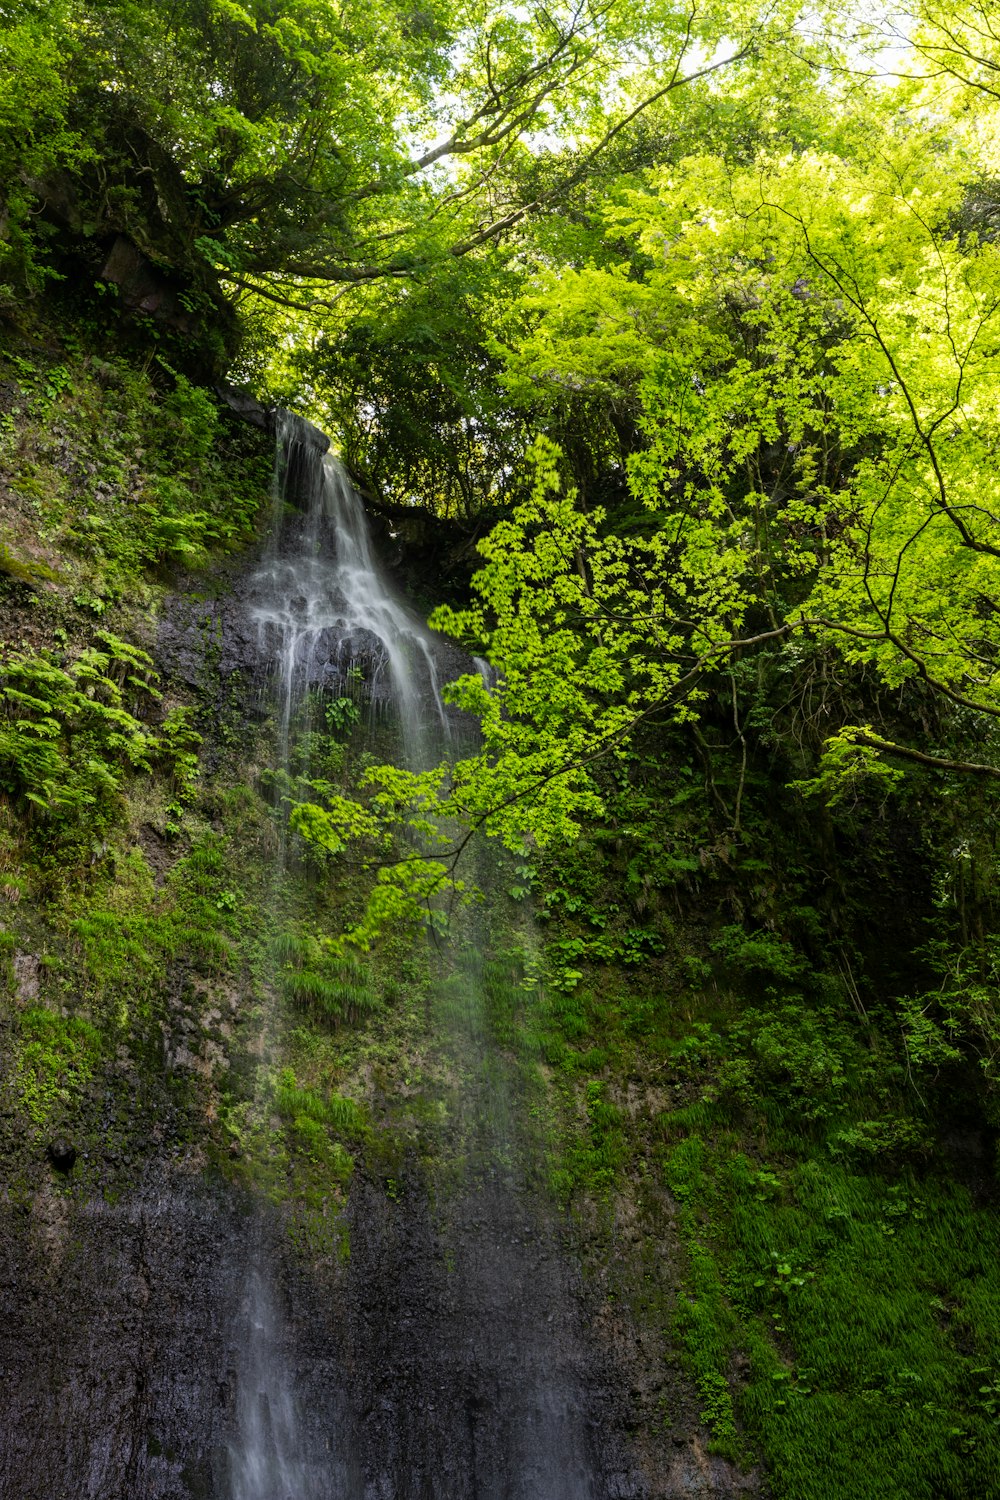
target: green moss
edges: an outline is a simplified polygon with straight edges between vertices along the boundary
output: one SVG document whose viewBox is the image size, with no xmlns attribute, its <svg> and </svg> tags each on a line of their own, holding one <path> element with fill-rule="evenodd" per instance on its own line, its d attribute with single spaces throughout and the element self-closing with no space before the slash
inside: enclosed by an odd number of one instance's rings
<svg viewBox="0 0 1000 1500">
<path fill-rule="evenodd" d="M 59 581 L 59 574 L 47 565 L 36 560 L 18 558 L 5 543 L 0 542 L 0 575 L 22 583 L 33 584 L 39 581 Z"/>
<path fill-rule="evenodd" d="M 125 354 L 88 360 L 68 337 L 63 363 L 49 368 L 38 352 L 31 360 L 4 350 L 19 397 L 21 421 L 3 442 L 14 488 L 38 508 L 49 540 L 67 553 L 67 572 L 78 593 L 103 611 L 110 600 L 125 597 L 136 579 L 168 560 L 195 564 L 249 539 L 259 506 L 267 492 L 269 457 L 244 434 L 223 430 L 215 397 L 159 360 L 140 369 Z M 66 483 L 64 465 L 50 462 L 58 453 L 53 427 L 71 431 L 76 460 L 72 487 Z M 46 571 L 28 564 L 33 577 Z M 53 368 L 61 372 L 53 386 Z"/>
<path fill-rule="evenodd" d="M 16 949 L 16 941 L 13 933 L 0 929 L 0 992 L 12 994 L 15 986 L 15 974 L 13 962 Z"/>
<path fill-rule="evenodd" d="M 674 1141 L 660 1150 L 664 1179 L 675 1199 L 687 1257 L 686 1290 L 676 1319 L 699 1389 L 706 1398 L 705 1418 L 726 1445 L 735 1434 L 732 1413 L 767 1463 L 773 1493 L 785 1500 L 826 1500 L 831 1497 L 986 1495 L 1000 1459 L 1000 1429 L 978 1384 L 993 1370 L 989 1354 L 1000 1335 L 1000 1269 L 982 1247 L 996 1234 L 995 1214 L 939 1172 L 900 1171 L 894 1178 L 846 1165 L 786 1124 L 781 1158 L 751 1155 L 719 1106 L 703 1105 L 660 1122 Z M 748 1362 L 746 1381 L 732 1381 L 736 1357 Z M 732 1401 L 726 1410 L 722 1381 Z"/>
<path fill-rule="evenodd" d="M 44 1127 L 57 1114 L 76 1106 L 102 1052 L 102 1036 L 92 1024 L 80 1017 L 64 1017 L 45 1008 L 27 1009 L 21 1016 L 19 1037 L 15 1055 L 14 1077 L 21 1104 L 28 1117 L 36 1127 Z"/>
</svg>

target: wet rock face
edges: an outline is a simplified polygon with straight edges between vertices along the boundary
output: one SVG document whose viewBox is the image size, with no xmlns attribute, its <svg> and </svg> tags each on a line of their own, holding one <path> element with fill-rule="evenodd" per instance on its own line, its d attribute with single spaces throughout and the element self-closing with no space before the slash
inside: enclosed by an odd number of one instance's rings
<svg viewBox="0 0 1000 1500">
<path fill-rule="evenodd" d="M 0 1230 L 3 1268 L 0 1311 L 0 1493 L 12 1500 L 175 1500 L 214 1495 L 213 1458 L 222 1441 L 228 1360 L 224 1332 L 238 1278 L 237 1204 L 227 1211 L 202 1193 L 161 1187 L 112 1208 L 99 1201 L 81 1201 L 62 1219 L 58 1241 L 35 1234 L 15 1213 L 5 1212 Z"/>
<path fill-rule="evenodd" d="M 281 1360 L 292 1372 L 308 1494 L 333 1500 L 695 1500 L 739 1494 L 751 1483 L 689 1442 L 682 1450 L 665 1441 L 655 1464 L 640 1463 L 634 1443 L 633 1374 L 595 1333 L 584 1286 L 542 1205 L 501 1185 L 470 1188 L 433 1209 L 415 1186 L 394 1199 L 363 1180 L 351 1191 L 349 1260 L 311 1265 L 297 1255 L 277 1216 L 263 1227 L 277 1306 Z M 82 1197 L 42 1224 L 10 1207 L 0 1215 L 0 1488 L 5 1500 L 240 1500 L 231 1483 L 237 1372 L 246 1331 L 242 1310 L 254 1216 L 247 1196 L 235 1188 L 175 1177 L 153 1165 L 145 1188 L 116 1205 Z"/>
<path fill-rule="evenodd" d="M 245 1193 L 160 1175 L 145 1190 L 116 1205 L 82 1199 L 63 1215 L 55 1236 L 36 1211 L 0 1213 L 0 1492 L 6 1500 L 233 1500 L 230 1448 L 235 1428 L 235 1385 L 243 1327 L 240 1312 L 253 1214 Z M 360 1490 L 342 1488 L 335 1449 L 344 1437 L 344 1358 L 331 1317 L 329 1290 L 293 1264 L 289 1243 L 275 1224 L 277 1274 L 292 1315 L 283 1331 L 286 1359 L 297 1372 L 305 1443 L 337 1482 L 323 1494 L 360 1496 Z"/>
<path fill-rule="evenodd" d="M 324 432 L 306 419 L 274 406 L 265 406 L 247 391 L 224 384 L 219 384 L 213 387 L 216 396 L 239 419 L 274 437 L 282 424 L 294 434 L 296 441 L 317 450 L 321 455 L 330 449 L 330 439 Z"/>
<path fill-rule="evenodd" d="M 235 706 L 249 719 L 264 715 L 275 699 L 276 644 L 260 620 L 261 570 L 273 560 L 258 554 L 217 579 L 218 594 L 211 598 L 183 592 L 167 598 L 159 622 L 154 650 L 159 671 L 198 693 L 204 703 L 238 700 Z M 357 628 L 328 629 L 311 640 L 308 656 L 300 659 L 301 685 L 368 699 L 377 711 L 391 706 L 392 682 L 386 670 L 385 647 L 376 635 Z M 456 646 L 442 637 L 433 637 L 433 654 L 438 682 L 445 683 L 472 670 L 470 659 Z M 278 559 L 300 548 L 305 520 L 286 517 Z M 436 711 L 430 700 L 424 707 L 431 721 Z M 293 471 L 289 485 L 297 483 Z"/>
<path fill-rule="evenodd" d="M 273 429 L 276 439 L 271 526 L 258 553 L 215 578 L 216 597 L 186 592 L 167 599 L 159 623 L 155 652 L 160 670 L 219 707 L 219 719 L 227 709 L 246 719 L 263 717 L 278 703 L 285 718 L 312 688 L 370 706 L 378 718 L 394 718 L 403 726 L 405 743 L 411 730 L 424 739 L 420 726 L 445 735 L 462 727 L 462 716 L 447 711 L 440 697 L 441 684 L 474 669 L 472 661 L 447 641 L 433 635 L 395 589 L 376 547 L 360 496 L 342 466 L 328 454 L 329 439 L 303 418 L 253 405 L 248 419 Z M 227 398 L 243 407 L 251 400 L 231 391 Z"/>
<path fill-rule="evenodd" d="M 158 671 L 198 693 L 206 703 L 233 703 L 249 719 L 265 716 L 274 698 L 274 664 L 262 650 L 262 631 L 256 613 L 255 564 L 228 580 L 229 592 L 219 599 L 196 599 L 181 594 L 168 599 L 158 625 L 155 653 Z M 354 629 L 350 634 L 332 629 L 316 642 L 307 665 L 307 685 L 333 693 L 358 694 L 359 688 L 350 671 L 358 671 L 365 685 L 361 691 L 378 711 L 391 703 L 390 685 L 385 676 L 382 646 L 376 637 Z M 448 682 L 472 670 L 470 660 L 456 645 L 437 637 L 434 652 L 439 682 Z"/>
<path fill-rule="evenodd" d="M 605 1354 L 586 1337 L 586 1308 L 578 1273 L 570 1268 L 539 1205 L 502 1187 L 486 1186 L 446 1204 L 437 1230 L 417 1203 L 393 1204 L 364 1189 L 352 1202 L 353 1229 L 348 1314 L 356 1376 L 352 1393 L 361 1427 L 366 1500 L 636 1500 L 649 1494 L 624 1441 L 630 1408 Z"/>
<path fill-rule="evenodd" d="M 167 600 L 159 623 L 155 651 L 159 670 L 207 699 L 235 691 L 244 714 L 250 718 L 263 715 L 273 702 L 275 663 L 268 655 L 261 627 L 255 611 L 259 597 L 255 579 L 258 560 L 227 581 L 227 593 L 221 598 L 196 599 L 184 594 Z M 375 677 L 379 665 L 377 641 L 372 641 L 367 652 L 355 645 L 348 659 L 344 657 L 342 636 L 333 630 L 318 644 L 309 667 L 309 685 L 330 690 L 346 689 L 348 668 L 354 663 L 368 676 Z"/>
<path fill-rule="evenodd" d="M 64 1173 L 71 1171 L 77 1159 L 77 1150 L 65 1137 L 60 1136 L 54 1138 L 49 1144 L 47 1150 L 48 1158 L 57 1171 Z"/>
<path fill-rule="evenodd" d="M 41 964 L 36 955 L 18 952 L 13 959 L 15 994 L 19 1005 L 27 1005 L 37 1001 L 40 991 Z"/>
<path fill-rule="evenodd" d="M 680 1377 L 667 1397 L 674 1426 L 670 1435 L 664 1411 L 650 1424 L 637 1399 L 646 1380 L 665 1388 L 661 1349 L 651 1352 L 647 1334 L 623 1315 L 609 1338 L 599 1293 L 583 1279 L 577 1257 L 563 1241 L 551 1205 L 511 1183 L 490 1179 L 430 1207 L 417 1193 L 393 1202 L 367 1184 L 357 1185 L 350 1203 L 351 1251 L 346 1289 L 351 1374 L 350 1401 L 361 1484 L 350 1500 L 716 1500 L 761 1494 L 759 1474 L 743 1474 L 726 1460 L 708 1455 L 690 1390 Z"/>
</svg>

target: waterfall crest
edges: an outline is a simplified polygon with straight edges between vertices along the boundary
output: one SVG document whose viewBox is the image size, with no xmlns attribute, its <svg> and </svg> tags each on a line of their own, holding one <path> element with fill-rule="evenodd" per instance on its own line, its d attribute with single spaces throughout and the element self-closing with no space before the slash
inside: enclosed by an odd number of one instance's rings
<svg viewBox="0 0 1000 1500">
<path fill-rule="evenodd" d="M 441 695 L 433 638 L 423 622 L 397 595 L 372 550 L 368 524 L 361 498 L 338 459 L 316 445 L 315 429 L 290 413 L 279 415 L 272 534 L 269 550 L 254 578 L 252 612 L 258 626 L 261 658 L 273 661 L 284 735 L 297 701 L 309 687 L 356 698 L 360 688 L 375 708 L 392 707 L 400 719 L 406 756 L 417 763 L 425 758 L 433 740 L 449 736 L 449 723 Z"/>
</svg>

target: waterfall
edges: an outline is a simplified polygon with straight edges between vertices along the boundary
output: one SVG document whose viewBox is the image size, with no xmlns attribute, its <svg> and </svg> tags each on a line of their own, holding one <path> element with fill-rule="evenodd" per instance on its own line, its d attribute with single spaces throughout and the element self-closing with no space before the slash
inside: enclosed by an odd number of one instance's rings
<svg viewBox="0 0 1000 1500">
<path fill-rule="evenodd" d="M 387 1474 L 371 1489 L 362 1479 L 346 1408 L 338 1430 L 318 1432 L 296 1398 L 295 1341 L 285 1323 L 260 1224 L 251 1239 L 238 1340 L 235 1427 L 229 1445 L 228 1500 L 357 1500 L 370 1495 L 396 1500 L 591 1500 L 595 1493 L 577 1362 L 573 1303 L 548 1231 L 531 1223 L 512 1164 L 516 1153 L 512 1102 L 483 1023 L 482 960 L 488 937 L 479 917 L 468 916 L 451 979 L 460 993 L 453 1044 L 463 1053 L 472 1078 L 469 1127 L 486 1170 L 475 1170 L 454 1201 L 461 1220 L 454 1286 L 443 1297 L 439 1316 L 456 1319 L 454 1348 L 446 1328 L 428 1327 L 419 1353 L 408 1354 L 403 1389 L 426 1353 L 426 1386 L 419 1410 L 390 1396 L 396 1376 L 391 1356 L 381 1365 L 381 1340 L 395 1348 L 395 1319 L 381 1301 L 373 1319 L 359 1312 L 369 1345 L 363 1365 L 386 1371 L 379 1401 L 368 1407 L 366 1453 L 380 1446 L 380 1459 L 397 1474 L 389 1490 Z M 361 499 L 316 429 L 286 413 L 279 417 L 272 534 L 251 583 L 251 608 L 278 715 L 279 769 L 303 774 L 303 757 L 296 747 L 320 701 L 349 698 L 392 713 L 403 762 L 420 769 L 442 753 L 451 733 L 439 686 L 433 636 L 394 591 L 374 555 Z M 452 1457 L 451 1477 L 437 1474 L 429 1457 L 437 1443 L 447 1450 L 454 1421 L 463 1431 L 464 1453 Z M 276 899 L 282 883 L 288 845 L 282 838 L 275 874 Z M 470 662 L 489 689 L 495 680 L 488 662 Z M 266 1018 L 260 1052 L 265 1065 L 273 1050 Z M 439 1396 L 453 1385 L 461 1409 Z"/>
<path fill-rule="evenodd" d="M 271 535 L 268 549 L 251 582 L 252 611 L 257 624 L 261 660 L 272 664 L 272 686 L 279 718 L 278 769 L 289 772 L 292 728 L 308 692 L 356 700 L 361 690 L 375 708 L 391 707 L 398 716 L 404 753 L 412 765 L 420 765 L 449 732 L 429 631 L 397 597 L 374 555 L 362 502 L 338 460 L 324 450 L 324 435 L 290 413 L 278 413 Z M 260 1234 L 255 1235 L 243 1302 L 236 1403 L 237 1430 L 229 1449 L 230 1500 L 340 1500 L 350 1494 L 343 1468 L 327 1442 L 322 1453 L 311 1452 L 296 1403 L 294 1371 L 286 1352 L 289 1341 L 279 1311 Z M 287 846 L 281 841 L 275 887 L 282 877 Z M 262 1055 L 269 1053 L 265 1026 Z"/>
<path fill-rule="evenodd" d="M 289 413 L 279 413 L 271 546 L 253 581 L 253 613 L 258 626 L 262 659 L 274 661 L 281 716 L 281 756 L 287 758 L 289 725 L 296 704 L 309 687 L 356 698 L 360 682 L 374 708 L 393 707 L 399 716 L 405 753 L 416 765 L 424 761 L 440 739 L 449 737 L 449 721 L 442 701 L 431 635 L 416 615 L 397 597 L 373 553 L 363 502 L 337 458 L 322 450 L 316 428 Z"/>
<path fill-rule="evenodd" d="M 294 1386 L 294 1372 L 285 1353 L 287 1335 L 276 1307 L 274 1292 L 258 1244 L 254 1264 L 248 1276 L 242 1312 L 244 1326 L 241 1363 L 237 1371 L 237 1432 L 230 1445 L 230 1500 L 348 1500 L 346 1468 L 329 1443 L 314 1450 L 302 1423 Z"/>
</svg>

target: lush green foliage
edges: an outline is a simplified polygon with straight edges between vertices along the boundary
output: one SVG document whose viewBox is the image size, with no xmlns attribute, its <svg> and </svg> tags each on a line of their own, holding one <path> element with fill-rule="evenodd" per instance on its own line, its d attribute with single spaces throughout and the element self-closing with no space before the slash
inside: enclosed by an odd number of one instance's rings
<svg viewBox="0 0 1000 1500">
<path fill-rule="evenodd" d="M 120 790 L 120 781 L 109 767 L 117 761 L 127 767 L 149 770 L 150 755 L 160 745 L 123 705 L 125 691 L 140 697 L 150 694 L 150 658 L 106 632 L 99 633 L 99 644 L 78 655 L 65 671 L 46 658 L 14 653 L 4 662 L 2 699 L 8 722 L 0 742 L 0 753 L 6 763 L 4 788 L 46 813 L 81 815 Z"/>
<path fill-rule="evenodd" d="M 776 1496 L 980 1496 L 996 1485 L 998 1286 L 980 1247 L 994 1236 L 992 1135 L 998 1115 L 998 480 L 997 36 L 984 5 L 912 6 L 905 76 L 874 86 L 892 16 L 838 53 L 838 16 L 747 4 L 687 13 L 656 2 L 537 11 L 470 4 L 335 6 L 322 0 L 24 4 L 0 16 L 0 54 L 21 87 L 0 86 L 0 282 L 19 323 L 2 348 L 0 605 L 7 642 L 0 657 L 0 985 L 10 1006 L 12 1100 L 31 1142 L 89 1114 L 116 1067 L 127 1109 L 176 1110 L 178 1139 L 292 1209 L 308 1250 L 345 1250 L 334 1212 L 358 1170 L 396 1197 L 404 1180 L 516 1165 L 600 1246 L 620 1204 L 639 1215 L 641 1271 L 630 1281 L 610 1227 L 604 1267 L 667 1360 L 679 1346 L 714 1444 L 736 1458 L 763 1457 Z M 148 622 L 182 569 L 211 589 L 205 567 L 252 539 L 268 480 L 266 445 L 235 437 L 201 378 L 233 357 L 240 372 L 307 407 L 334 431 L 359 479 L 395 521 L 421 506 L 453 522 L 477 569 L 466 602 L 437 610 L 436 626 L 492 663 L 449 689 L 482 728 L 477 750 L 419 773 L 377 763 L 356 698 L 311 694 L 294 720 L 287 765 L 267 772 L 266 729 L 228 723 L 210 648 L 201 689 L 156 678 Z M 142 254 L 139 291 L 108 269 L 121 240 Z M 420 928 L 458 937 L 459 956 L 420 946 Z M 86 1136 L 118 1152 L 125 1125 Z"/>
<path fill-rule="evenodd" d="M 439 609 L 433 623 L 491 661 L 498 677 L 491 691 L 473 674 L 451 688 L 452 700 L 481 720 L 482 751 L 433 776 L 368 771 L 360 803 L 311 801 L 294 814 L 300 831 L 329 849 L 363 839 L 370 861 L 386 863 L 386 836 L 408 821 L 425 841 L 435 802 L 440 827 L 484 827 L 521 854 L 564 843 L 612 811 L 607 788 L 623 775 L 645 726 L 729 723 L 739 771 L 727 800 L 713 775 L 709 793 L 727 814 L 714 839 L 748 854 L 745 803 L 754 755 L 776 756 L 796 791 L 849 821 L 856 806 L 922 796 L 925 783 L 903 774 L 906 764 L 984 780 L 997 777 L 998 595 L 995 386 L 1000 287 L 992 229 L 974 215 L 996 146 L 993 104 L 980 87 L 961 101 L 972 122 L 948 133 L 937 88 L 916 77 L 862 99 L 799 81 L 799 114 L 783 137 L 749 91 L 732 99 L 741 129 L 712 155 L 683 155 L 610 181 L 566 260 L 523 235 L 531 269 L 497 325 L 508 338 L 480 341 L 502 365 L 507 405 L 496 408 L 499 431 L 543 430 L 525 457 L 508 515 L 482 539 L 471 607 Z M 992 1056 L 993 1023 L 983 995 L 994 960 L 982 902 L 979 927 L 939 992 L 967 1001 L 915 1000 L 914 1038 L 925 1026 L 944 1057 L 961 1032 Z M 377 916 L 357 936 L 368 942 L 381 921 L 449 886 L 448 852 L 436 845 L 417 893 L 410 858 L 381 869 Z M 934 833 L 940 857 L 965 839 L 957 793 Z M 373 792 L 385 776 L 394 788 L 390 806 Z M 956 913 L 950 897 L 941 899 L 944 924 Z"/>
<path fill-rule="evenodd" d="M 122 234 L 152 262 L 178 272 L 180 304 L 195 318 L 219 309 L 221 287 L 291 307 L 329 305 L 328 286 L 411 275 L 416 267 L 486 244 L 574 181 L 641 109 L 682 89 L 690 77 L 739 67 L 756 48 L 785 38 L 795 7 L 747 5 L 694 11 L 653 0 L 637 5 L 559 6 L 532 13 L 517 6 L 439 0 L 416 11 L 404 4 L 334 5 L 325 0 L 192 0 L 167 8 L 141 0 L 107 4 L 68 0 L 43 8 L 26 0 L 5 9 L 0 37 L 5 56 L 34 85 L 5 97 L 0 118 L 12 274 L 37 281 L 43 257 L 28 237 L 31 216 L 50 206 L 84 243 Z M 579 141 L 545 188 L 521 168 L 524 140 L 559 131 Z"/>
</svg>

